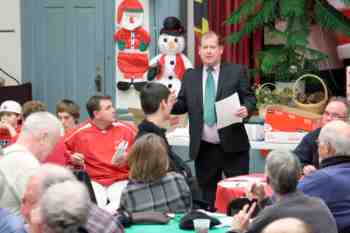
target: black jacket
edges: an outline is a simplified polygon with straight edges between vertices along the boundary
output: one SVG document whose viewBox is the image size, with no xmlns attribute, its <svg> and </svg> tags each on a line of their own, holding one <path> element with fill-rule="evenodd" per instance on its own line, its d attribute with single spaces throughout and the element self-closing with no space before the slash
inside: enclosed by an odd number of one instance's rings
<svg viewBox="0 0 350 233">
<path fill-rule="evenodd" d="M 138 126 L 138 133 L 136 136 L 135 140 L 136 140 L 140 137 L 148 133 L 153 133 L 163 138 L 166 144 L 170 161 L 170 170 L 173 171 L 177 172 L 183 175 L 187 178 L 192 177 L 191 170 L 187 164 L 183 161 L 181 157 L 176 154 L 171 148 L 166 137 L 166 129 L 158 127 L 158 126 L 151 122 L 145 119 Z"/>
<path fill-rule="evenodd" d="M 315 130 L 306 134 L 302 140 L 298 145 L 294 151 L 294 152 L 299 159 L 302 165 L 302 166 L 311 165 L 316 166 L 314 167 L 319 168 L 319 162 L 318 145 L 317 143 L 318 137 L 320 133 L 321 128 L 319 128 Z"/>
<path fill-rule="evenodd" d="M 203 69 L 201 68 L 189 70 L 185 73 L 181 88 L 176 102 L 172 110 L 172 114 L 179 114 L 188 113 L 189 118 L 190 140 L 190 155 L 192 159 L 196 159 L 198 155 L 202 135 L 203 125 L 203 84 L 202 77 Z M 241 104 L 247 107 L 248 111 L 251 111 L 255 109 L 256 98 L 254 94 L 250 89 L 250 84 L 243 66 L 234 64 L 221 64 L 219 75 L 216 101 L 226 98 L 237 92 L 239 96 Z M 248 137 L 244 127 L 243 123 L 238 123 L 226 127 L 219 130 L 219 136 L 222 149 L 226 152 L 240 152 L 249 150 L 250 146 Z"/>
</svg>

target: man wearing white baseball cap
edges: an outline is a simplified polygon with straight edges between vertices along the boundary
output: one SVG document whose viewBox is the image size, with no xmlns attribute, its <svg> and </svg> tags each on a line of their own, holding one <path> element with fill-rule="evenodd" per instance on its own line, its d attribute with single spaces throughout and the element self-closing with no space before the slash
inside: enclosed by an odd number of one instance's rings
<svg viewBox="0 0 350 233">
<path fill-rule="evenodd" d="M 2 102 L 0 106 L 0 147 L 4 147 L 10 144 L 13 138 L 19 133 L 20 129 L 20 123 L 22 116 L 22 109 L 21 105 L 17 102 L 12 100 L 7 100 L 3 102 Z"/>
</svg>

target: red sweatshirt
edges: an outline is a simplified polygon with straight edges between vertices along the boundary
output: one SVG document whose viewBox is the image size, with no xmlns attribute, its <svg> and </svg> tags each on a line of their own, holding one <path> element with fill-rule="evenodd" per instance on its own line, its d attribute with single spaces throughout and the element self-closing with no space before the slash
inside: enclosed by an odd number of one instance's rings
<svg viewBox="0 0 350 233">
<path fill-rule="evenodd" d="M 112 164 L 112 156 L 116 153 L 116 149 L 121 142 L 125 141 L 129 142 L 126 151 L 127 154 L 130 148 L 133 143 L 136 132 L 134 128 L 126 123 L 118 122 L 114 123 L 108 128 L 104 130 L 99 129 L 91 120 L 89 120 L 80 125 L 71 135 L 66 137 L 65 142 L 68 151 L 72 153 L 80 153 L 84 155 L 86 170 L 91 179 L 103 185 L 108 186 L 117 181 L 128 179 L 128 167 L 126 164 L 116 165 Z"/>
</svg>

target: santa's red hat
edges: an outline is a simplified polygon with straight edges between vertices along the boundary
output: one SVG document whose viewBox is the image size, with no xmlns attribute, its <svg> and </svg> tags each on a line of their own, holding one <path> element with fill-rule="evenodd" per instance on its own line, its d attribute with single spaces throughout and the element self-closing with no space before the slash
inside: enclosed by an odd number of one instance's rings
<svg viewBox="0 0 350 233">
<path fill-rule="evenodd" d="M 137 0 L 124 0 L 123 3 L 122 1 L 118 7 L 118 11 L 117 15 L 118 19 L 117 18 L 119 24 L 120 23 L 124 12 L 128 11 L 129 12 L 143 12 L 143 7 L 141 3 Z"/>
</svg>

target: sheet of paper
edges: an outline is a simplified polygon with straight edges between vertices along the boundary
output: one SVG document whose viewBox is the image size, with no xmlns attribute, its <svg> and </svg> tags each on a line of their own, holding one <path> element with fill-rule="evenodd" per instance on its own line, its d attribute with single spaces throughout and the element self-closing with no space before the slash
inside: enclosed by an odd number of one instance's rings
<svg viewBox="0 0 350 233">
<path fill-rule="evenodd" d="M 235 114 L 241 106 L 240 103 L 238 94 L 237 92 L 226 98 L 216 102 L 215 104 L 217 116 L 217 128 L 220 129 L 235 123 L 239 123 L 242 122 L 242 118 L 238 117 L 235 116 Z"/>
</svg>

